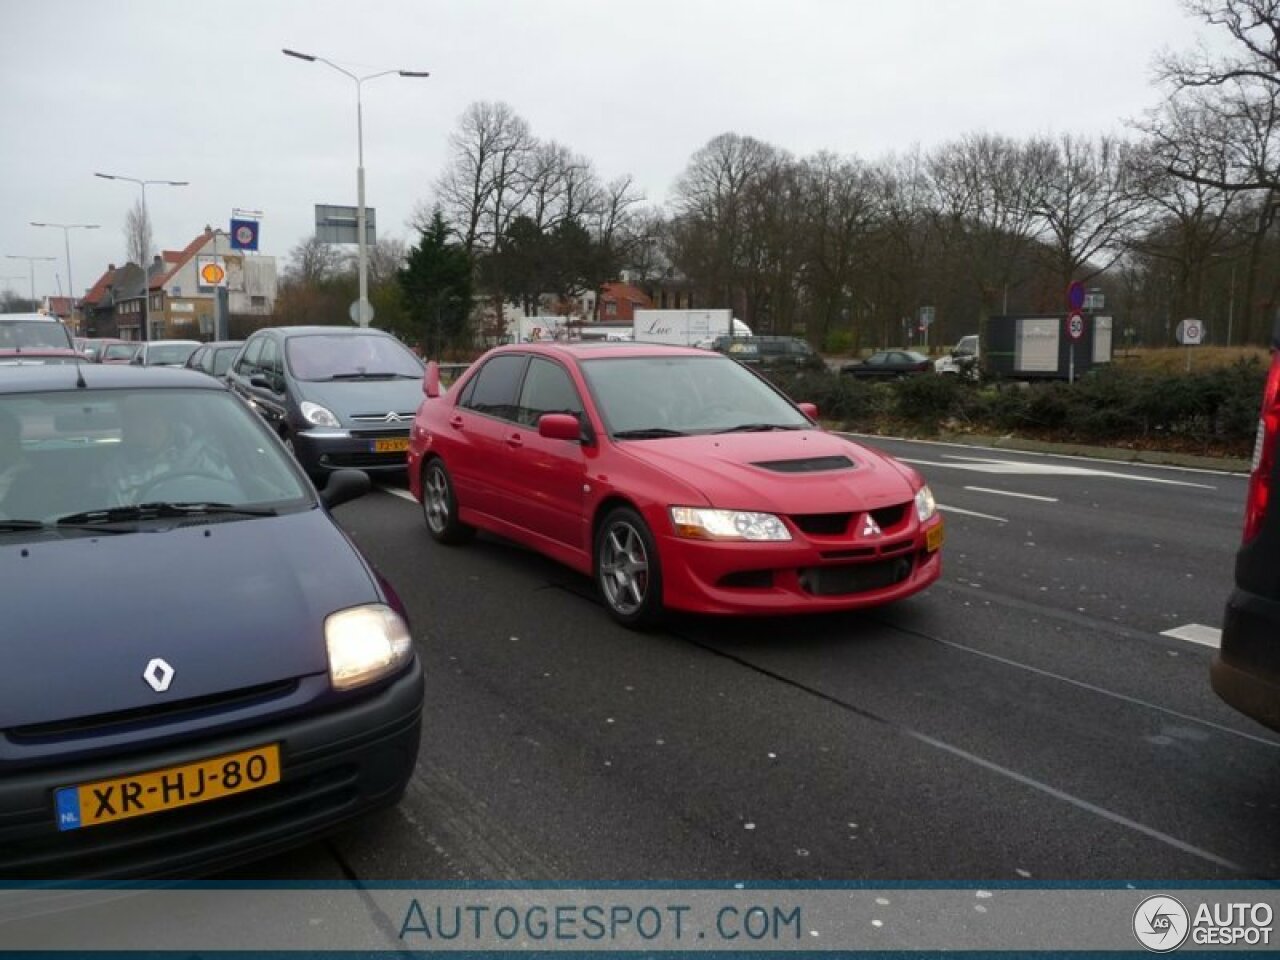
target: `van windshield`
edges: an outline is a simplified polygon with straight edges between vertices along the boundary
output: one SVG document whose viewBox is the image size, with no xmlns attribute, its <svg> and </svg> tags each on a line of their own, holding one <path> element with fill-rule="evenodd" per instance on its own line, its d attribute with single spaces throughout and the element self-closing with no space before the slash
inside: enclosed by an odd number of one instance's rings
<svg viewBox="0 0 1280 960">
<path fill-rule="evenodd" d="M 61 323 L 55 321 L 25 320 L 20 321 L 0 320 L 0 350 L 51 348 L 60 349 L 72 349 L 73 345 L 69 335 Z"/>
<path fill-rule="evenodd" d="M 305 381 L 321 381 L 351 379 L 392 379 L 401 378 L 420 379 L 424 372 L 423 365 L 412 352 L 391 337 L 373 334 L 337 335 L 318 334 L 292 337 L 287 340 L 286 353 L 293 377 Z"/>
</svg>

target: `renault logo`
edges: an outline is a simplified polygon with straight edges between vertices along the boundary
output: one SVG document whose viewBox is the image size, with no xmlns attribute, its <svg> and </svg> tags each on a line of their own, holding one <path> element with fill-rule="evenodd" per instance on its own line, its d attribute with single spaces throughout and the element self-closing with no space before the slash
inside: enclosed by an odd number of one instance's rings
<svg viewBox="0 0 1280 960">
<path fill-rule="evenodd" d="M 397 412 L 390 412 L 383 418 L 385 423 L 402 423 L 402 418 Z"/>
<path fill-rule="evenodd" d="M 153 658 L 147 665 L 142 675 L 147 684 L 157 693 L 167 691 L 175 674 L 174 669 L 164 660 L 160 658 Z"/>
<path fill-rule="evenodd" d="M 869 513 L 864 515 L 864 519 L 861 534 L 864 537 L 877 537 L 882 534 L 882 530 L 871 515 Z"/>
</svg>

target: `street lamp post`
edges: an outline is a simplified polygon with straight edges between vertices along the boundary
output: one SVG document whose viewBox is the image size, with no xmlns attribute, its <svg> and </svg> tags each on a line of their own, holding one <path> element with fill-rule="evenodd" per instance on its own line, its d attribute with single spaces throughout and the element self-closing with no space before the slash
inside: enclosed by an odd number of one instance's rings
<svg viewBox="0 0 1280 960">
<path fill-rule="evenodd" d="M 130 182 L 140 185 L 141 191 L 142 213 L 144 228 L 149 228 L 149 222 L 146 201 L 146 186 L 151 185 L 185 186 L 189 185 L 189 181 L 179 181 L 159 179 L 153 180 L 146 180 L 127 176 L 106 174 L 95 171 L 95 176 L 104 179 Z M 152 337 L 150 316 L 149 265 L 146 261 L 151 251 L 143 249 L 142 254 L 143 293 L 144 315 L 143 339 L 150 341 Z"/>
<path fill-rule="evenodd" d="M 29 265 L 30 295 L 30 300 L 32 304 L 36 303 L 34 280 L 34 263 L 37 261 L 45 261 L 56 262 L 56 257 L 42 256 L 6 255 L 10 259 L 26 260 Z"/>
<path fill-rule="evenodd" d="M 37 227 L 61 228 L 64 233 L 64 245 L 68 275 L 68 290 L 71 303 L 70 314 L 73 326 L 76 326 L 75 317 L 75 287 L 73 279 L 69 243 L 69 233 L 71 229 L 100 229 L 98 224 L 63 224 L 36 222 L 32 220 L 31 225 Z"/>
<path fill-rule="evenodd" d="M 393 74 L 408 78 L 425 78 L 429 76 L 429 72 L 391 69 L 363 76 L 358 76 L 325 58 L 288 49 L 282 49 L 285 55 L 309 62 L 321 62 L 355 81 L 357 97 L 357 129 L 358 151 L 357 184 L 357 230 L 359 291 L 358 295 L 357 318 L 360 326 L 367 327 L 370 321 L 369 312 L 366 225 L 362 119 L 362 82 Z"/>
<path fill-rule="evenodd" d="M 1215 259 L 1221 259 L 1231 256 L 1231 270 L 1229 284 L 1229 296 L 1226 346 L 1231 346 L 1233 335 L 1234 298 L 1236 278 L 1236 271 L 1238 258 L 1225 253 L 1211 253 L 1210 258 Z"/>
</svg>

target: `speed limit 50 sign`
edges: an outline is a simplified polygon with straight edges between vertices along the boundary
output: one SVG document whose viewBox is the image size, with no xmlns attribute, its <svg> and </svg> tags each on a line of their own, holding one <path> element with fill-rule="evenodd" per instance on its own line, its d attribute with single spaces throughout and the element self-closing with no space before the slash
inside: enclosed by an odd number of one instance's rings
<svg viewBox="0 0 1280 960">
<path fill-rule="evenodd" d="M 1070 338 L 1074 341 L 1078 341 L 1082 339 L 1084 333 L 1085 325 L 1083 316 L 1078 313 L 1073 313 L 1068 317 L 1067 324 L 1067 332 Z"/>
</svg>

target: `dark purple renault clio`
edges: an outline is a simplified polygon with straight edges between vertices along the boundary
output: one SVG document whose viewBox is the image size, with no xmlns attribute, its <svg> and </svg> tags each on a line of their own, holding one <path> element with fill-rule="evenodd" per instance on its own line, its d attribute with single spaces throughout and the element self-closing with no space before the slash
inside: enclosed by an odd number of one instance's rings
<svg viewBox="0 0 1280 960">
<path fill-rule="evenodd" d="M 0 796 L 0 879 L 156 877 L 203 873 L 304 841 L 357 815 L 398 801 L 416 763 L 423 692 L 422 673 L 400 602 L 333 520 L 327 510 L 368 490 L 364 473 L 338 471 L 319 497 L 280 442 L 247 406 L 217 382 L 192 371 L 66 365 L 12 369 L 0 375 Z"/>
</svg>

